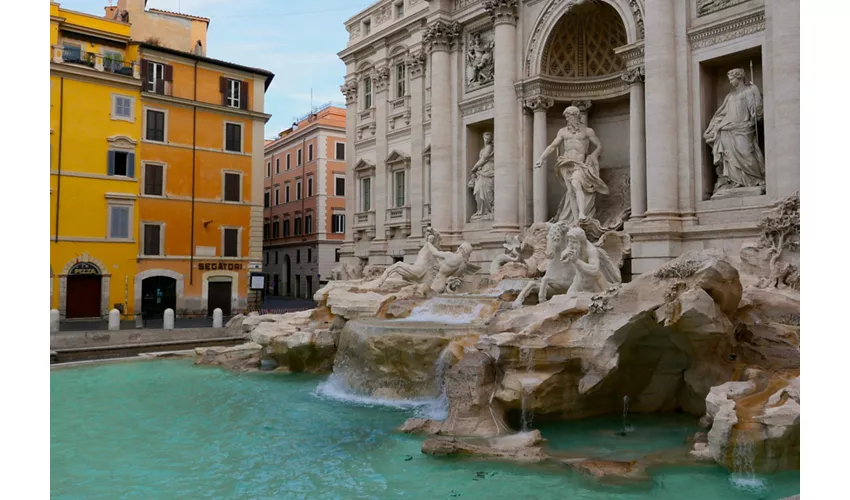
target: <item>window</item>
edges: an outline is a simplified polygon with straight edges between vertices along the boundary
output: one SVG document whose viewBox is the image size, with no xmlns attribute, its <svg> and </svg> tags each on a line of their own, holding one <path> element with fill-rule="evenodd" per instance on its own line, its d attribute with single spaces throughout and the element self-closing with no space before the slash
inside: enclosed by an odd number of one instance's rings
<svg viewBox="0 0 850 500">
<path fill-rule="evenodd" d="M 111 205 L 109 208 L 109 238 L 118 239 L 130 239 L 130 233 L 129 228 L 130 222 L 130 213 L 131 207 L 127 206 L 117 206 Z"/>
<path fill-rule="evenodd" d="M 340 262 L 341 253 L 339 248 L 335 249 L 335 262 Z"/>
<path fill-rule="evenodd" d="M 394 173 L 395 181 L 395 199 L 396 207 L 403 207 L 405 203 L 405 171 L 398 171 Z"/>
<path fill-rule="evenodd" d="M 238 257 L 238 250 L 239 230 L 235 228 L 224 228 L 224 257 Z"/>
<path fill-rule="evenodd" d="M 404 15 L 404 5 L 403 1 L 400 1 L 395 4 L 396 19 L 401 19 Z"/>
<path fill-rule="evenodd" d="M 112 150 L 108 151 L 107 164 L 107 174 L 111 176 L 115 176 L 134 177 L 134 169 L 135 155 L 133 152 L 123 151 Z"/>
<path fill-rule="evenodd" d="M 344 143 L 339 142 L 335 143 L 335 159 L 340 160 L 345 160 L 345 143 Z"/>
<path fill-rule="evenodd" d="M 279 174 L 280 172 L 280 158 L 277 158 L 276 161 L 276 172 L 274 173 Z"/>
<path fill-rule="evenodd" d="M 365 77 L 363 82 L 364 92 L 363 90 L 364 96 L 364 109 L 370 109 L 372 106 L 372 92 L 371 77 Z"/>
<path fill-rule="evenodd" d="M 396 66 L 396 98 L 400 98 L 406 95 L 405 78 L 405 63 L 401 63 Z"/>
<path fill-rule="evenodd" d="M 272 238 L 276 239 L 279 238 L 279 220 L 278 216 L 273 218 L 272 229 Z"/>
<path fill-rule="evenodd" d="M 365 178 L 361 180 L 362 192 L 362 211 L 367 212 L 371 210 L 371 178 Z"/>
<path fill-rule="evenodd" d="M 368 36 L 371 32 L 371 21 L 369 20 L 364 20 L 363 23 L 363 32 L 364 36 Z"/>
<path fill-rule="evenodd" d="M 63 45 L 63 60 L 67 62 L 80 62 L 82 59 L 82 49 L 80 45 L 76 45 L 65 42 Z"/>
<path fill-rule="evenodd" d="M 147 109 L 146 111 L 145 128 L 145 139 L 150 141 L 165 142 L 165 112 Z"/>
<path fill-rule="evenodd" d="M 274 263 L 277 264 L 279 263 L 278 256 L 278 251 L 275 251 L 275 256 Z"/>
<path fill-rule="evenodd" d="M 268 179 L 271 175 L 271 162 L 268 162 L 267 165 L 267 171 L 266 176 Z"/>
<path fill-rule="evenodd" d="M 266 190 L 264 193 L 264 208 L 269 208 L 270 206 L 270 191 Z"/>
<path fill-rule="evenodd" d="M 312 232 L 312 222 L 313 218 L 312 215 L 306 215 L 305 220 L 305 234 L 311 234 Z"/>
<path fill-rule="evenodd" d="M 297 166 L 301 166 L 302 162 L 302 151 L 300 148 L 297 152 Z"/>
<path fill-rule="evenodd" d="M 290 184 L 286 182 L 284 192 L 284 202 L 289 204 L 290 200 Z"/>
<path fill-rule="evenodd" d="M 264 220 L 263 233 L 263 238 L 264 240 L 268 240 L 270 236 L 270 227 L 269 220 L 265 219 L 267 220 Z"/>
<path fill-rule="evenodd" d="M 224 173 L 224 201 L 228 201 L 237 202 L 241 201 L 241 174 L 237 173 Z"/>
<path fill-rule="evenodd" d="M 275 186 L 274 196 L 274 200 L 275 206 L 279 205 L 280 203 L 280 193 L 279 184 Z"/>
<path fill-rule="evenodd" d="M 341 176 L 335 176 L 335 196 L 345 196 L 345 177 Z"/>
<path fill-rule="evenodd" d="M 108 50 L 103 51 L 103 62 L 104 70 L 110 72 L 115 73 L 121 73 L 124 67 L 123 60 L 123 55 L 119 52 Z"/>
<path fill-rule="evenodd" d="M 308 145 L 307 161 L 309 162 L 313 160 L 313 145 L 311 144 Z"/>
<path fill-rule="evenodd" d="M 300 216 L 296 217 L 295 216 L 294 229 L 294 233 L 296 236 L 301 234 L 301 217 Z"/>
<path fill-rule="evenodd" d="M 286 218 L 283 222 L 283 237 L 285 238 L 290 236 L 290 220 Z"/>
<path fill-rule="evenodd" d="M 241 124 L 227 123 L 225 125 L 225 151 L 240 152 L 242 151 L 241 141 L 242 141 Z"/>
<path fill-rule="evenodd" d="M 308 177 L 307 182 L 308 187 L 307 190 L 307 196 L 308 198 L 313 196 L 313 177 L 311 176 L 312 177 Z"/>
<path fill-rule="evenodd" d="M 117 120 L 134 121 L 134 113 L 133 111 L 135 98 L 114 94 L 112 96 L 112 119 Z"/>
<path fill-rule="evenodd" d="M 309 248 L 307 250 L 307 263 L 311 263 L 312 261 L 312 250 L 313 249 Z"/>
<path fill-rule="evenodd" d="M 265 264 L 268 265 L 270 261 L 270 252 L 267 251 L 265 254 Z"/>
<path fill-rule="evenodd" d="M 301 180 L 297 180 L 296 183 L 296 201 L 301 200 L 302 196 L 302 185 Z"/>
<path fill-rule="evenodd" d="M 291 166 L 290 158 L 290 154 L 288 152 L 286 155 L 286 170 L 290 170 Z"/>
<path fill-rule="evenodd" d="M 241 108 L 241 88 L 242 82 L 240 81 L 230 79 L 226 79 L 225 104 L 228 107 L 237 108 Z"/>
<path fill-rule="evenodd" d="M 403 262 L 403 256 L 393 256 L 393 263 L 398 263 Z"/>
<path fill-rule="evenodd" d="M 159 224 L 143 224 L 143 255 L 162 255 L 161 246 L 161 234 L 162 226 Z"/>
<path fill-rule="evenodd" d="M 147 64 L 146 79 L 145 77 L 146 85 L 145 90 L 148 92 L 152 92 L 161 94 L 165 94 L 164 83 L 169 78 L 166 78 L 166 65 L 159 63 L 148 61 Z"/>
<path fill-rule="evenodd" d="M 341 234 L 345 232 L 345 214 L 332 214 L 332 233 Z"/>
<path fill-rule="evenodd" d="M 296 263 L 300 263 L 300 249 L 299 249 L 297 250 L 296 251 Z"/>
<path fill-rule="evenodd" d="M 162 165 L 152 164 L 144 164 L 144 195 L 163 196 L 164 194 L 164 168 Z"/>
</svg>

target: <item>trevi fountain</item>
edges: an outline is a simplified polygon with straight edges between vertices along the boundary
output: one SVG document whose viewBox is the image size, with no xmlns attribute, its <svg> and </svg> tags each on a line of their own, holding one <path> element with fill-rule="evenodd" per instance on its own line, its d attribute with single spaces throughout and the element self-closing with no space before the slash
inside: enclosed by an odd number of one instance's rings
<svg viewBox="0 0 850 500">
<path fill-rule="evenodd" d="M 408 1 L 407 28 L 382 10 L 391 3 L 380 1 L 346 23 L 352 39 L 345 50 L 349 145 L 349 226 L 342 261 L 327 284 L 315 293 L 316 308 L 296 313 L 236 316 L 226 328 L 247 338 L 243 346 L 196 348 L 193 363 L 226 369 L 178 368 L 220 379 L 219 385 L 156 386 L 173 400 L 176 430 L 192 407 L 249 423 L 237 430 L 168 431 L 163 439 L 192 443 L 224 470 L 238 465 L 246 481 L 275 482 L 256 490 L 208 478 L 237 497 L 334 498 L 789 498 L 800 493 L 800 231 L 799 156 L 786 143 L 794 129 L 770 107 L 788 94 L 777 77 L 786 65 L 775 26 L 765 31 L 765 9 L 776 23 L 790 22 L 781 2 L 739 1 L 455 1 Z M 601 48 L 617 55 L 603 71 L 571 73 L 566 62 L 577 26 L 587 39 L 608 36 Z M 392 208 L 389 175 L 401 168 L 410 173 L 406 206 Z M 406 79 L 397 117 L 390 92 L 392 74 Z M 688 61 L 693 61 L 702 91 L 685 96 Z M 226 449 L 216 439 L 252 442 L 253 450 Z M 386 68 L 393 60 L 404 63 L 399 73 Z M 679 29 L 690 41 L 677 49 Z M 517 31 L 529 46 L 517 46 Z"/>
</svg>

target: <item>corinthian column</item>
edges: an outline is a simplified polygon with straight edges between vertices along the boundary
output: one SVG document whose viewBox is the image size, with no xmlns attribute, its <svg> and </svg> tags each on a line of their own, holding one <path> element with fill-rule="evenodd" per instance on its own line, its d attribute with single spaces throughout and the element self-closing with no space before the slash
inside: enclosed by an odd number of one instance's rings
<svg viewBox="0 0 850 500">
<path fill-rule="evenodd" d="M 423 130 L 424 75 L 427 56 L 423 50 L 417 49 L 411 52 L 406 60 L 406 67 L 409 75 L 410 87 L 409 95 L 410 95 L 411 130 L 410 134 L 411 140 L 410 189 L 410 199 L 408 203 L 411 208 L 411 235 L 418 238 L 422 235 L 422 223 L 425 194 L 423 190 L 428 189 L 429 179 L 425 177 L 428 175 L 423 166 L 424 135 Z"/>
<path fill-rule="evenodd" d="M 678 200 L 678 126 L 676 106 L 670 103 L 677 103 L 677 87 L 674 2 L 680 0 L 646 0 L 645 39 L 646 109 L 647 193 L 647 217 L 655 215 L 663 217 L 677 214 Z"/>
<path fill-rule="evenodd" d="M 494 96 L 495 199 L 493 231 L 519 232 L 519 184 L 520 160 L 518 136 L 519 110 L 514 85 L 516 78 L 516 14 L 517 0 L 486 0 L 483 5 L 492 18 L 495 29 Z"/>
<path fill-rule="evenodd" d="M 526 101 L 526 105 L 533 113 L 533 148 L 532 155 L 535 162 L 541 157 L 548 144 L 547 137 L 547 112 L 554 104 L 553 99 L 540 96 Z M 539 168 L 535 168 L 533 172 L 533 222 L 545 222 L 547 218 L 547 174 L 548 170 L 545 164 Z"/>
<path fill-rule="evenodd" d="M 436 20 L 427 27 L 423 39 L 431 56 L 431 187 L 431 202 L 432 206 L 431 223 L 432 227 L 441 232 L 450 232 L 453 209 L 452 190 L 452 165 L 451 152 L 452 148 L 451 105 L 451 81 L 450 50 L 460 31 L 459 24 Z"/>
<path fill-rule="evenodd" d="M 350 80 L 340 87 L 341 92 L 344 94 L 346 103 L 346 150 L 345 155 L 347 166 L 345 180 L 345 214 L 345 243 L 353 242 L 353 233 L 355 204 L 355 192 L 356 190 L 353 166 L 356 163 L 354 145 L 356 138 L 357 104 L 358 86 L 356 80 Z"/>
<path fill-rule="evenodd" d="M 637 67 L 627 71 L 622 75 L 622 79 L 630 84 L 630 157 L 631 217 L 635 218 L 643 216 L 646 211 L 646 143 L 644 88 L 644 67 Z"/>
</svg>

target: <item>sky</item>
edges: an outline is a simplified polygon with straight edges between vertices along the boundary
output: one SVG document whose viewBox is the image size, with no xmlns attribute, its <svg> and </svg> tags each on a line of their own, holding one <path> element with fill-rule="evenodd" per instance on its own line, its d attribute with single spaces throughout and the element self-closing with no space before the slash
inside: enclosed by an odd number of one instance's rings
<svg viewBox="0 0 850 500">
<path fill-rule="evenodd" d="M 269 138 L 292 125 L 293 120 L 310 112 L 311 92 L 313 105 L 318 106 L 331 101 L 344 107 L 344 99 L 339 89 L 344 82 L 345 68 L 337 53 L 345 48 L 349 36 L 343 23 L 354 14 L 374 3 L 373 0 L 148 0 L 148 7 L 207 17 L 210 21 L 207 38 L 207 56 L 248 66 L 257 67 L 271 71 L 275 76 L 265 95 L 265 110 L 272 115 L 265 128 L 265 137 Z M 109 0 L 58 0 L 60 7 L 101 16 Z"/>
</svg>

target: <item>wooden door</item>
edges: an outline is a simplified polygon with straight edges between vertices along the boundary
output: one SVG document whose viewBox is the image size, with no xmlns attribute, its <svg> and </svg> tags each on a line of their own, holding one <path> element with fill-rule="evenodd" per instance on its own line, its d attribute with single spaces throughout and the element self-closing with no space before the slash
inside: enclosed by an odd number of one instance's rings
<svg viewBox="0 0 850 500">
<path fill-rule="evenodd" d="M 231 304 L 232 282 L 228 281 L 209 281 L 208 298 L 208 315 L 212 316 L 214 309 L 219 308 L 222 310 L 223 316 L 231 316 Z"/>
<path fill-rule="evenodd" d="M 101 276 L 95 276 L 79 275 L 79 276 L 67 276 L 66 307 L 66 318 L 93 318 L 101 316 Z"/>
</svg>

